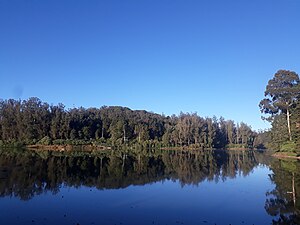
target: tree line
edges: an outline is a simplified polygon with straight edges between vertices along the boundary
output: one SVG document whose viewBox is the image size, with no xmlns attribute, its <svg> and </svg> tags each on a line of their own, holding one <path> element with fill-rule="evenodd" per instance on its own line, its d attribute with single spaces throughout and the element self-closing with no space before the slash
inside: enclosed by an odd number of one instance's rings
<svg viewBox="0 0 300 225">
<path fill-rule="evenodd" d="M 141 110 L 132 110 L 125 107 L 115 106 L 96 108 L 85 108 L 81 107 L 77 108 L 66 109 L 63 104 L 51 105 L 38 99 L 40 98 L 33 97 L 26 100 L 16 100 L 12 99 L 4 100 L 0 100 L 0 144 L 5 145 L 12 143 L 27 144 L 79 144 L 94 143 L 112 146 L 137 144 L 144 146 L 149 146 L 181 147 L 185 146 L 201 148 L 222 148 L 229 147 L 252 148 L 260 148 L 263 144 L 259 134 L 252 130 L 250 126 L 242 122 L 239 124 L 231 120 L 226 120 L 223 118 L 204 118 L 194 113 L 181 113 L 178 115 L 167 116 Z"/>
<path fill-rule="evenodd" d="M 262 112 L 270 116 L 263 118 L 272 123 L 271 129 L 266 134 L 265 144 L 270 148 L 282 151 L 289 151 L 300 155 L 300 80 L 298 74 L 292 71 L 284 70 L 278 70 L 275 74 L 273 78 L 268 81 L 265 92 L 265 98 L 261 101 L 259 105 Z"/>
</svg>

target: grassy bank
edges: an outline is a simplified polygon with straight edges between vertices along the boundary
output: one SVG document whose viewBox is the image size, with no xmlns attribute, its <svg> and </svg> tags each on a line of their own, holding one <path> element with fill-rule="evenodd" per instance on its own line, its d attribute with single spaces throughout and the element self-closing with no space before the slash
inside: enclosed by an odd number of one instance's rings
<svg viewBox="0 0 300 225">
<path fill-rule="evenodd" d="M 296 159 L 300 160 L 300 155 L 296 153 L 292 152 L 277 152 L 272 155 L 273 156 L 277 158 L 285 158 Z"/>
</svg>

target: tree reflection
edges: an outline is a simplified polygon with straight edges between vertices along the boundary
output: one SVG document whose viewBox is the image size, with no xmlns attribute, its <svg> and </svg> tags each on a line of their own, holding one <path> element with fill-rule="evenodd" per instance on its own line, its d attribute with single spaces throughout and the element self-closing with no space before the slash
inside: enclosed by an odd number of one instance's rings
<svg viewBox="0 0 300 225">
<path fill-rule="evenodd" d="M 26 200 L 38 195 L 46 192 L 57 193 L 62 185 L 76 187 L 84 186 L 91 187 L 95 187 L 99 189 L 113 189 L 124 188 L 130 185 L 141 185 L 166 180 L 178 180 L 182 186 L 187 185 L 197 185 L 205 180 L 218 182 L 229 178 L 233 178 L 240 174 L 244 176 L 248 175 L 252 169 L 267 159 L 260 152 L 246 151 L 241 152 L 237 151 L 230 152 L 222 151 L 178 151 L 148 150 L 122 151 L 80 152 L 66 152 L 62 153 L 58 152 L 38 151 L 21 150 L 7 151 L 2 149 L 0 152 L 0 196 L 15 196 L 21 199 Z"/>
<path fill-rule="evenodd" d="M 273 216 L 278 216 L 278 220 L 273 220 L 273 224 L 300 224 L 300 199 L 299 195 L 300 187 L 300 164 L 298 161 L 288 160 L 276 160 L 271 164 L 271 168 L 274 173 L 270 177 L 271 181 L 275 184 L 275 189 L 267 193 L 267 197 L 265 208 L 268 213 Z"/>
</svg>

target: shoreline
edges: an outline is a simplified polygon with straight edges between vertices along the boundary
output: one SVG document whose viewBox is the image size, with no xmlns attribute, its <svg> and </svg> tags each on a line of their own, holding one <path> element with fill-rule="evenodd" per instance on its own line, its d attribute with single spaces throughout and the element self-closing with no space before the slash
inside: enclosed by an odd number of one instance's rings
<svg viewBox="0 0 300 225">
<path fill-rule="evenodd" d="M 90 144 L 82 145 L 73 145 L 69 144 L 59 145 L 46 145 L 36 144 L 34 145 L 27 145 L 23 147 L 30 149 L 31 150 L 38 150 L 57 151 L 61 151 L 59 152 L 68 151 L 80 150 L 84 151 L 105 150 L 112 150 L 115 148 L 111 146 L 95 145 Z M 259 149 L 239 148 L 205 148 L 189 147 L 185 146 L 187 147 L 158 147 L 159 149 L 164 150 L 176 150 L 180 151 L 184 150 L 188 150 L 192 151 L 199 150 L 203 151 L 208 150 L 218 150 L 239 151 L 259 150 Z"/>
<path fill-rule="evenodd" d="M 273 157 L 281 159 L 295 159 L 300 160 L 300 156 L 295 156 L 289 155 L 285 152 L 279 152 L 272 154 Z"/>
<path fill-rule="evenodd" d="M 48 145 L 40 144 L 26 145 L 18 146 L 21 148 L 26 148 L 30 150 L 39 150 L 63 152 L 64 151 L 68 152 L 69 151 L 101 151 L 106 150 L 127 149 L 134 149 L 137 147 L 135 146 L 128 146 L 124 145 L 118 146 L 112 146 L 98 145 L 90 143 L 91 144 L 52 144 Z M 156 147 L 147 147 L 147 148 L 154 149 L 158 149 L 168 151 L 168 150 L 179 151 L 210 151 L 215 150 L 236 151 L 266 151 L 266 149 L 246 148 L 225 148 L 227 147 L 221 148 L 206 148 L 190 146 L 167 147 L 154 146 Z M 8 148 L 17 148 L 19 147 L 17 146 L 3 146 L 1 147 Z M 142 146 L 142 148 L 146 148 L 145 147 Z"/>
<path fill-rule="evenodd" d="M 105 146 L 86 145 L 72 145 L 68 144 L 62 145 L 41 145 L 35 144 L 37 145 L 26 145 L 25 147 L 31 150 L 42 150 L 53 151 L 57 151 L 61 152 L 66 151 L 80 150 L 85 151 L 104 150 L 110 150 L 113 148 Z"/>
</svg>

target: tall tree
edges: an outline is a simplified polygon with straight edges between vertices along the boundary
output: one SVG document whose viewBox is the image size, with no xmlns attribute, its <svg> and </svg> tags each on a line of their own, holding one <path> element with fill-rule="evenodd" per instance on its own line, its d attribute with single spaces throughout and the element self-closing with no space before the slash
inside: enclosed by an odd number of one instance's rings
<svg viewBox="0 0 300 225">
<path fill-rule="evenodd" d="M 291 129 L 293 133 L 293 140 L 294 140 L 298 150 L 299 153 L 300 151 L 300 102 L 298 102 L 298 103 L 294 109 L 292 111 L 291 120 L 295 122 L 292 123 Z"/>
<path fill-rule="evenodd" d="M 292 141 L 292 135 L 291 131 L 290 118 L 291 114 L 290 113 L 292 108 L 298 100 L 300 95 L 299 82 L 300 82 L 298 74 L 292 71 L 284 70 L 278 70 L 275 74 L 273 79 L 269 80 L 268 84 L 266 87 L 265 96 L 266 98 L 261 101 L 259 105 L 261 112 L 272 115 L 268 119 L 272 120 L 273 116 L 277 115 L 282 113 L 286 115 L 286 119 L 288 130 L 289 140 Z"/>
</svg>

